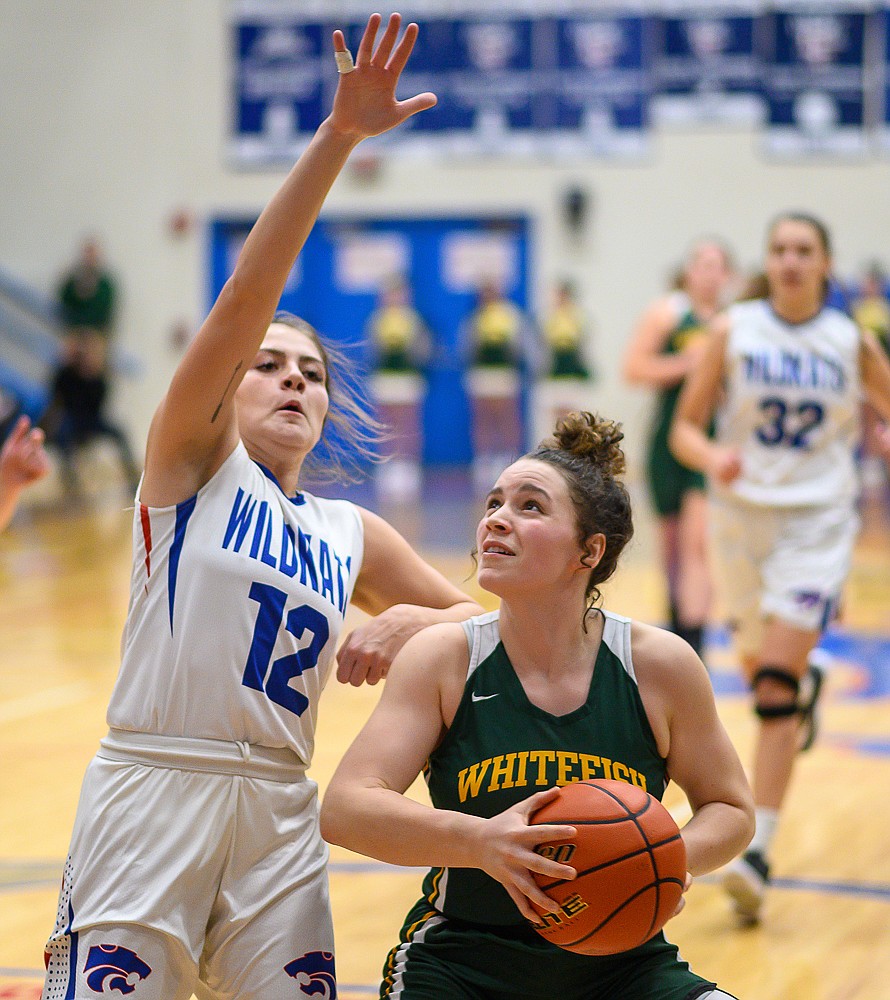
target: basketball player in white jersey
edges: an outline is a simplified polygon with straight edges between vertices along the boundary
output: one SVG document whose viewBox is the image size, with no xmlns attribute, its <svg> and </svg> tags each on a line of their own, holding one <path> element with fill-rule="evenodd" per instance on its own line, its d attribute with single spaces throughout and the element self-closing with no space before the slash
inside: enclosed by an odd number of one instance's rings
<svg viewBox="0 0 890 1000">
<path fill-rule="evenodd" d="M 824 224 L 808 215 L 791 213 L 780 216 L 769 229 L 766 265 L 768 297 L 736 304 L 715 320 L 706 353 L 681 394 L 670 442 L 678 459 L 710 476 L 715 563 L 745 673 L 751 687 L 758 724 L 753 772 L 753 787 L 757 812 L 755 836 L 747 852 L 725 871 L 724 883 L 742 920 L 757 921 L 769 878 L 769 851 L 798 750 L 812 740 L 814 700 L 819 690 L 803 689 L 809 656 L 836 611 L 849 566 L 858 525 L 855 504 L 858 488 L 854 454 L 859 437 L 860 400 L 864 393 L 885 420 L 890 420 L 890 366 L 872 335 L 861 331 L 847 315 L 824 304 L 831 263 L 830 237 Z M 717 410 L 717 437 L 709 441 L 704 429 Z M 890 435 L 885 427 L 880 439 L 890 447 Z"/>
<path fill-rule="evenodd" d="M 380 16 L 370 18 L 353 66 L 341 32 L 333 35 L 340 80 L 332 111 L 257 222 L 225 287 L 175 374 L 152 422 L 134 521 L 134 564 L 121 667 L 108 712 L 110 730 L 85 777 L 60 898 L 57 925 L 47 947 L 46 1000 L 119 992 L 140 1000 L 186 1000 L 190 996 L 268 1000 L 306 994 L 335 997 L 333 938 L 325 868 L 327 851 L 318 833 L 316 784 L 305 777 L 311 756 L 319 695 L 329 674 L 348 602 L 381 617 L 348 641 L 340 654 L 339 678 L 354 683 L 376 681 L 406 639 L 428 623 L 460 620 L 482 610 L 429 566 L 383 520 L 345 501 L 318 499 L 298 487 L 304 463 L 330 421 L 360 441 L 369 428 L 360 408 L 344 394 L 335 358 L 306 322 L 274 314 L 284 283 L 336 176 L 359 140 L 385 131 L 436 103 L 431 93 L 396 102 L 394 90 L 418 32 L 411 24 L 397 43 L 401 19 L 394 14 L 375 49 Z"/>
</svg>

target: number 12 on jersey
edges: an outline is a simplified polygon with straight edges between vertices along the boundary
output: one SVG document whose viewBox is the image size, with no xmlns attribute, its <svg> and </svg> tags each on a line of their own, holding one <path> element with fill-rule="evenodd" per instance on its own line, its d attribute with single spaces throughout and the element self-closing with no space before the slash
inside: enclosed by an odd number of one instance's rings
<svg viewBox="0 0 890 1000">
<path fill-rule="evenodd" d="M 242 680 L 243 685 L 265 693 L 270 700 L 299 716 L 310 705 L 306 696 L 288 685 L 291 679 L 316 666 L 321 652 L 329 637 L 329 623 L 322 613 L 308 605 L 299 605 L 283 615 L 288 594 L 268 584 L 253 582 L 248 596 L 259 604 L 252 640 Z M 300 640 L 307 629 L 313 634 L 308 645 L 298 651 L 279 658 L 269 665 L 282 622 L 287 632 Z"/>
</svg>

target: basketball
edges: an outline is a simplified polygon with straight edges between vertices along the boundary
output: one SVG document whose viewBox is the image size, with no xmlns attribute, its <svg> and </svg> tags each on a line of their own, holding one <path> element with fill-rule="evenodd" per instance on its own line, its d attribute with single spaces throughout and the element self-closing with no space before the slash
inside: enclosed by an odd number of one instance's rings
<svg viewBox="0 0 890 1000">
<path fill-rule="evenodd" d="M 612 780 L 590 780 L 564 785 L 558 798 L 533 814 L 531 824 L 568 824 L 577 828 L 576 838 L 542 844 L 535 850 L 541 855 L 572 866 L 578 873 L 574 880 L 554 880 L 535 874 L 534 879 L 543 890 L 561 905 L 558 911 L 549 913 L 532 903 L 542 920 L 534 926 L 541 936 L 564 949 L 587 955 L 611 955 L 639 946 L 658 932 L 673 913 L 681 897 L 686 877 L 686 851 L 677 824 L 659 801 L 638 786 Z"/>
</svg>

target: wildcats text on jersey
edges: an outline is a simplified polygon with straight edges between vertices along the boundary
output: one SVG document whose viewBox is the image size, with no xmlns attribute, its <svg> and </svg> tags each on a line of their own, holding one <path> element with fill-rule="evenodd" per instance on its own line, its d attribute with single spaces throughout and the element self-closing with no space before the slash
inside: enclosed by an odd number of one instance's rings
<svg viewBox="0 0 890 1000">
<path fill-rule="evenodd" d="M 646 776 L 624 763 L 596 755 L 569 751 L 543 749 L 514 752 L 487 758 L 462 769 L 457 775 L 458 795 L 461 803 L 482 793 L 492 793 L 503 789 L 520 788 L 532 785 L 544 787 L 561 786 L 574 782 L 602 778 L 627 782 L 646 790 Z"/>
<path fill-rule="evenodd" d="M 348 603 L 351 556 L 342 559 L 327 541 L 305 533 L 298 527 L 295 535 L 294 528 L 276 513 L 275 507 L 265 500 L 259 500 L 239 487 L 236 494 L 222 541 L 222 547 L 260 561 L 290 578 L 294 578 L 299 574 L 300 583 L 326 598 L 344 615 Z"/>
<path fill-rule="evenodd" d="M 741 356 L 746 382 L 769 386 L 785 386 L 822 389 L 838 392 L 845 392 L 847 381 L 843 367 L 836 361 L 813 352 L 793 353 L 787 350 L 764 350 L 745 353 Z"/>
</svg>

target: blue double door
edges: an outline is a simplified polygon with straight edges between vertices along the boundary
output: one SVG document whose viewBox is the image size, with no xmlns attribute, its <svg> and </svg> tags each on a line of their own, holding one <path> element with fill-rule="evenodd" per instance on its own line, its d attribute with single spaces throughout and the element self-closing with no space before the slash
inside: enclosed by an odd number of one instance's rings
<svg viewBox="0 0 890 1000">
<path fill-rule="evenodd" d="M 462 342 L 462 327 L 476 303 L 478 286 L 487 279 L 499 280 L 506 295 L 525 311 L 528 307 L 529 225 L 524 218 L 361 219 L 325 217 L 316 224 L 288 281 L 279 306 L 305 318 L 324 336 L 348 352 L 366 372 L 370 356 L 366 342 L 366 323 L 376 305 L 381 286 L 396 273 L 406 278 L 413 291 L 414 304 L 430 329 L 434 343 L 421 415 L 424 464 L 465 464 L 472 460 L 470 412 L 464 381 L 466 357 Z M 211 302 L 230 274 L 254 219 L 218 219 L 211 226 Z"/>
</svg>

